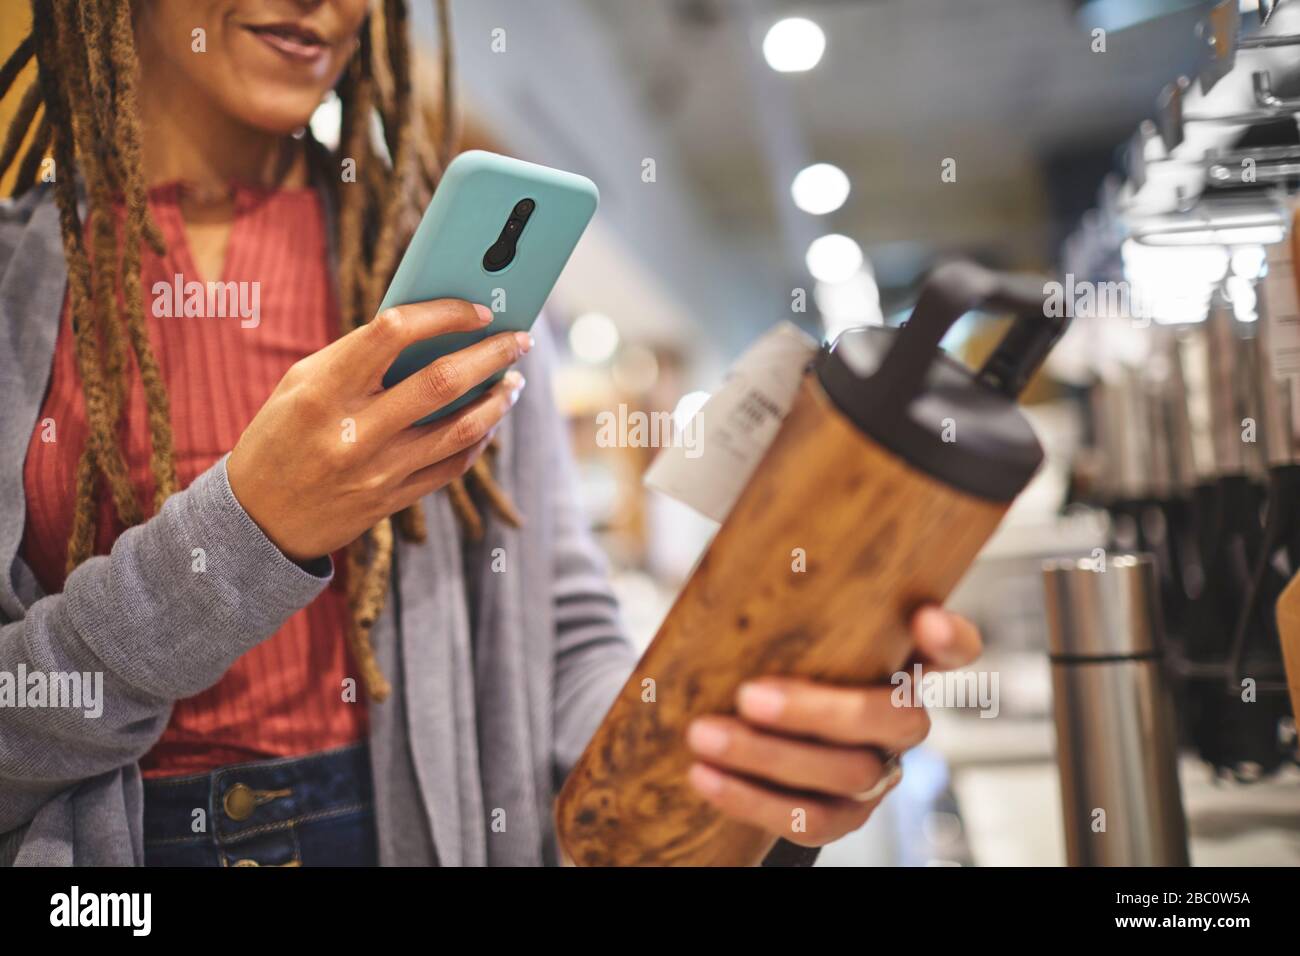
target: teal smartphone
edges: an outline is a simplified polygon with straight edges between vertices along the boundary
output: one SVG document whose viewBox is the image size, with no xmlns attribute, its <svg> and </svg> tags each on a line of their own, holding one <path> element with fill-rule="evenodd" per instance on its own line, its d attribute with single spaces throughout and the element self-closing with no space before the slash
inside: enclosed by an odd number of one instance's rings
<svg viewBox="0 0 1300 956">
<path fill-rule="evenodd" d="M 530 329 L 596 209 L 599 197 L 596 185 L 586 177 L 478 150 L 462 153 L 449 164 L 381 302 L 380 309 L 438 298 L 457 298 L 485 305 L 494 312 L 493 322 L 480 331 L 440 335 L 405 348 L 385 374 L 382 385 L 389 388 L 442 357 L 499 332 Z M 432 422 L 473 401 L 500 379 L 499 373 L 448 405 L 432 411 L 414 424 Z"/>
</svg>

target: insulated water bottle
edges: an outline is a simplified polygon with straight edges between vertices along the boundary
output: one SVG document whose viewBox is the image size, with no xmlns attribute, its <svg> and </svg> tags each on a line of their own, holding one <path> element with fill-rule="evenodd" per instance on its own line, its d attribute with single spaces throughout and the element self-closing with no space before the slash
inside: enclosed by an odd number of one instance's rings
<svg viewBox="0 0 1300 956">
<path fill-rule="evenodd" d="M 867 327 L 848 331 L 820 352 L 804 376 L 789 414 L 562 790 L 556 808 L 558 833 L 567 858 L 578 865 L 755 865 L 768 853 L 776 837 L 719 814 L 685 781 L 692 757 L 683 740 L 689 721 L 704 714 L 734 712 L 734 697 L 742 682 L 765 675 L 787 675 L 848 685 L 880 684 L 905 665 L 913 650 L 908 621 L 920 604 L 944 601 L 1042 461 L 1042 449 L 1015 399 L 1065 327 L 1065 309 L 1046 308 L 1043 280 L 996 275 L 965 263 L 941 266 L 926 283 L 911 318 L 903 328 Z M 959 318 L 977 307 L 1012 312 L 1016 318 L 988 361 L 975 373 L 938 349 L 942 336 Z"/>
</svg>

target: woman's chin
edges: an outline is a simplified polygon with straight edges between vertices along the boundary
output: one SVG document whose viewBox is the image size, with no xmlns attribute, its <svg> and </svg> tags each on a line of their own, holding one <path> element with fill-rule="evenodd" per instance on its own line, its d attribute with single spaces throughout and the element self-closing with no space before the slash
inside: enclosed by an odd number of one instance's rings
<svg viewBox="0 0 1300 956">
<path fill-rule="evenodd" d="M 291 135 L 308 124 L 322 97 L 314 91 L 309 96 L 291 95 L 268 97 L 264 91 L 254 99 L 231 105 L 230 112 L 248 126 L 276 135 Z"/>
</svg>

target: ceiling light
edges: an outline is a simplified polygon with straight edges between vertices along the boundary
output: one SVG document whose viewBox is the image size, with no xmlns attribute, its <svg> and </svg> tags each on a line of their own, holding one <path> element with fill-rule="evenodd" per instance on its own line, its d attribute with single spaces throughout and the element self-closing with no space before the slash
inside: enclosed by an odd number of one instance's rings
<svg viewBox="0 0 1300 956">
<path fill-rule="evenodd" d="M 802 169 L 794 178 L 791 188 L 792 197 L 798 208 L 811 214 L 822 215 L 840 208 L 846 200 L 850 191 L 850 183 L 846 174 L 836 166 L 826 163 L 818 163 Z"/>
<path fill-rule="evenodd" d="M 846 281 L 854 275 L 864 263 L 863 254 L 857 243 L 849 237 L 838 234 L 829 234 L 814 240 L 809 246 L 806 255 L 806 264 L 809 272 L 817 280 L 827 283 L 837 283 Z"/>
<path fill-rule="evenodd" d="M 816 66 L 822 57 L 825 47 L 825 35 L 817 24 L 805 18 L 787 18 L 776 23 L 767 32 L 762 45 L 763 54 L 769 66 L 779 72 L 801 72 L 809 70 Z"/>
</svg>

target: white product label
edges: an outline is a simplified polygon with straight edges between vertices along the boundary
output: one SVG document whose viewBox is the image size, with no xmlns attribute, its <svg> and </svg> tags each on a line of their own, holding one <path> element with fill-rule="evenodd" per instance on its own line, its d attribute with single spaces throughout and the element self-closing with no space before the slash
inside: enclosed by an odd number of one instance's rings
<svg viewBox="0 0 1300 956">
<path fill-rule="evenodd" d="M 1267 342 L 1269 358 L 1274 376 L 1280 378 L 1300 375 L 1300 304 L 1297 294 L 1295 267 L 1291 254 L 1291 244 L 1289 240 L 1267 246 L 1268 270 L 1262 282 L 1262 292 L 1267 312 Z"/>
<path fill-rule="evenodd" d="M 718 522 L 723 521 L 748 481 L 756 465 L 776 436 L 792 405 L 805 370 L 817 351 L 818 343 L 790 322 L 782 322 L 766 333 L 733 363 L 721 388 L 701 407 L 690 427 L 698 437 L 692 455 L 683 447 L 665 447 L 646 472 L 645 483 Z"/>
</svg>

